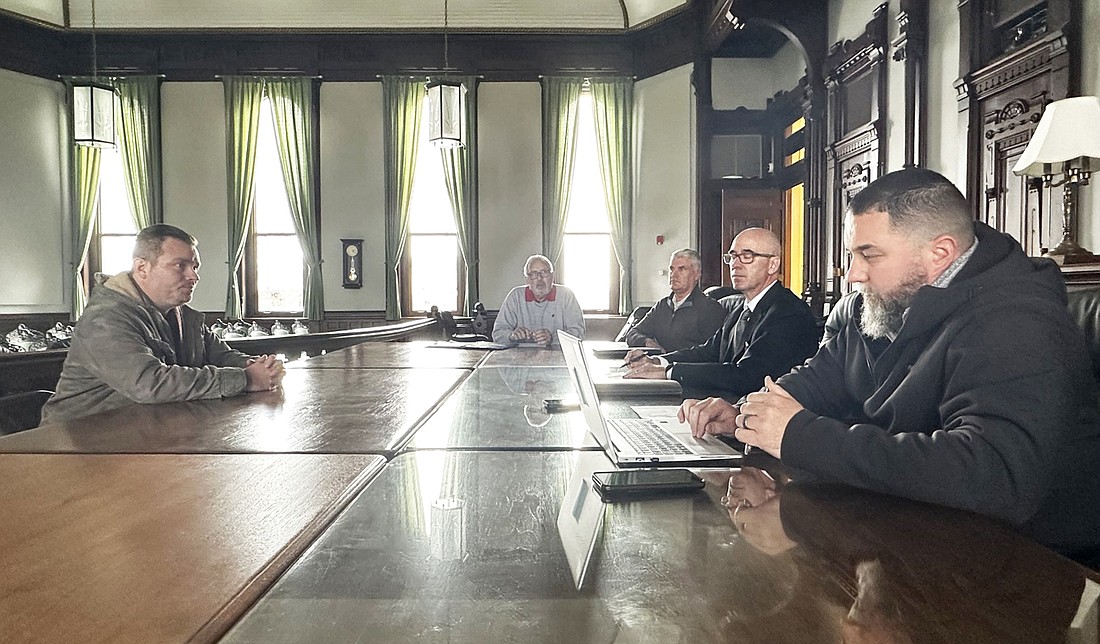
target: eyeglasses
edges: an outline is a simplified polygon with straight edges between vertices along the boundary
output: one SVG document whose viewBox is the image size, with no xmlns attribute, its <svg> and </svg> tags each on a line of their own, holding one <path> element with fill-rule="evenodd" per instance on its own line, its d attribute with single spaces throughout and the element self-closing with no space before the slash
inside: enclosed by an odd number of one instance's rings
<svg viewBox="0 0 1100 644">
<path fill-rule="evenodd" d="M 543 279 L 548 277 L 552 274 L 551 271 L 543 270 L 536 271 L 526 272 L 526 277 L 529 279 Z"/>
<path fill-rule="evenodd" d="M 778 255 L 760 253 L 750 250 L 745 250 L 738 253 L 726 253 L 721 256 L 723 263 L 728 265 L 732 264 L 735 258 L 740 259 L 741 263 L 746 265 L 751 263 L 758 257 L 775 257 Z"/>
</svg>

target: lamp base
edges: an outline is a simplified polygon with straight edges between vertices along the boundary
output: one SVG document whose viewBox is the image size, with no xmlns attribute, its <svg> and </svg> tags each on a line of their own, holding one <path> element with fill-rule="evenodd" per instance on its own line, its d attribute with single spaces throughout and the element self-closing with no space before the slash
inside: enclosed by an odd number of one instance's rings
<svg viewBox="0 0 1100 644">
<path fill-rule="evenodd" d="M 1045 252 L 1042 256 L 1052 259 L 1061 265 L 1090 263 L 1094 263 L 1100 261 L 1100 257 L 1096 256 L 1088 250 L 1080 246 L 1067 235 L 1058 246 Z"/>
</svg>

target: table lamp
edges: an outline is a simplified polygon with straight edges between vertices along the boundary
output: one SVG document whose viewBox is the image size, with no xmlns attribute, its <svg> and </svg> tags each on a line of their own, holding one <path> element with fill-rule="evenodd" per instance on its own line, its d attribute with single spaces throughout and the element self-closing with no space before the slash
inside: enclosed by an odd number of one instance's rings
<svg viewBox="0 0 1100 644">
<path fill-rule="evenodd" d="M 1077 263 L 1094 259 L 1092 253 L 1077 244 L 1077 203 L 1079 186 L 1087 186 L 1093 165 L 1100 170 L 1100 97 L 1086 96 L 1063 99 L 1050 103 L 1044 111 L 1032 138 L 1012 170 L 1018 176 L 1041 177 L 1045 188 L 1063 186 L 1063 239 L 1059 245 L 1047 252 L 1046 256 L 1061 260 L 1065 263 Z"/>
</svg>

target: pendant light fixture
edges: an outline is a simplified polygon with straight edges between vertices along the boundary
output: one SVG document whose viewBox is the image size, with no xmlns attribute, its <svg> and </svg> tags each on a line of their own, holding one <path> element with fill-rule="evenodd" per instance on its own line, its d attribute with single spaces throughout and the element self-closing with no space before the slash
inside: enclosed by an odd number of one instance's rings
<svg viewBox="0 0 1100 644">
<path fill-rule="evenodd" d="M 74 141 L 78 145 L 106 148 L 112 148 L 116 146 L 115 129 L 115 92 L 111 85 L 98 81 L 96 38 L 96 19 L 95 0 L 91 0 L 91 12 L 92 80 L 73 81 L 73 111 Z"/>
<path fill-rule="evenodd" d="M 430 79 L 426 85 L 429 108 L 428 136 L 431 143 L 437 147 L 450 148 L 464 147 L 465 143 L 465 99 L 466 89 L 460 82 L 442 77 L 434 80 Z M 449 13 L 448 0 L 444 0 L 444 64 L 441 74 L 445 76 L 450 69 L 449 62 Z"/>
</svg>

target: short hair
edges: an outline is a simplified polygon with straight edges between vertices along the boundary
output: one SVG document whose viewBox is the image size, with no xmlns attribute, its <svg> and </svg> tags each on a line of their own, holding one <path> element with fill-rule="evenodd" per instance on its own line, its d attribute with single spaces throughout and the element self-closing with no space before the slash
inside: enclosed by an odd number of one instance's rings
<svg viewBox="0 0 1100 644">
<path fill-rule="evenodd" d="M 194 237 L 178 227 L 167 224 L 154 224 L 141 230 L 137 235 L 133 252 L 133 258 L 141 258 L 154 264 L 161 254 L 164 241 L 169 238 L 176 239 L 197 248 L 198 242 Z"/>
<path fill-rule="evenodd" d="M 853 217 L 871 212 L 886 212 L 891 228 L 915 241 L 926 242 L 945 234 L 955 238 L 964 249 L 972 244 L 974 237 L 974 220 L 966 199 L 955 185 L 940 173 L 921 168 L 907 168 L 886 174 L 872 182 L 852 199 L 847 210 Z"/>
<path fill-rule="evenodd" d="M 525 262 L 523 271 L 526 276 L 530 265 L 534 260 L 542 261 L 547 266 L 549 271 L 553 274 L 554 268 L 552 263 L 546 256 L 539 254 L 533 254 Z"/>
<path fill-rule="evenodd" d="M 702 263 L 700 255 L 697 251 L 689 248 L 683 248 L 672 253 L 670 257 L 670 263 L 679 257 L 684 257 L 690 260 L 691 263 L 696 271 L 701 271 L 701 267 Z"/>
</svg>

